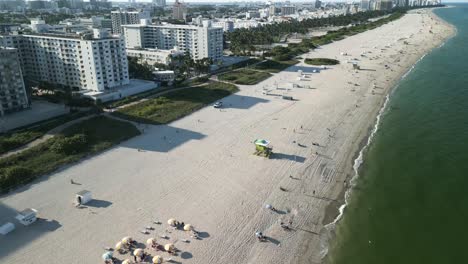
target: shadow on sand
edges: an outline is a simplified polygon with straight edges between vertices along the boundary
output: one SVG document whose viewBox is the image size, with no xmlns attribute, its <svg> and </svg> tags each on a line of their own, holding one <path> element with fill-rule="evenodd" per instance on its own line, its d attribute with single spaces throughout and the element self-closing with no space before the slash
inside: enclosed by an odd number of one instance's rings
<svg viewBox="0 0 468 264">
<path fill-rule="evenodd" d="M 305 157 L 295 155 L 279 153 L 271 153 L 273 154 L 269 157 L 272 159 L 284 160 L 284 159 L 293 161 L 301 163 L 304 163 L 306 159 Z"/>
<path fill-rule="evenodd" d="M 148 132 L 138 137 L 132 139 L 128 141 L 121 143 L 122 147 L 132 148 L 139 151 L 144 151 L 167 152 L 182 145 L 187 142 L 193 140 L 200 140 L 206 137 L 206 135 L 193 131 L 185 129 L 179 128 L 174 127 L 166 125 L 160 126 L 154 126 L 147 129 Z"/>
<path fill-rule="evenodd" d="M 7 206 L 0 202 L 0 225 L 9 222 L 13 223 L 17 228 L 5 236 L 1 235 L 0 238 L 0 263 L 3 263 L 2 258 L 20 249 L 29 243 L 47 233 L 56 231 L 58 229 L 62 226 L 58 221 L 49 219 L 39 218 L 38 217 L 37 221 L 28 226 L 25 226 L 19 223 L 15 218 L 18 212 L 14 209 Z"/>
</svg>

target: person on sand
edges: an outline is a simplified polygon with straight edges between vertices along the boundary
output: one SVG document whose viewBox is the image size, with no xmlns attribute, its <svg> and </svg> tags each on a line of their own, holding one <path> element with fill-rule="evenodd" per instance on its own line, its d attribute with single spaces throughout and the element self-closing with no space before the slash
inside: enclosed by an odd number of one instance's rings
<svg viewBox="0 0 468 264">
<path fill-rule="evenodd" d="M 265 239 L 265 237 L 262 232 L 258 231 L 256 231 L 255 235 L 259 241 L 264 241 Z"/>
</svg>

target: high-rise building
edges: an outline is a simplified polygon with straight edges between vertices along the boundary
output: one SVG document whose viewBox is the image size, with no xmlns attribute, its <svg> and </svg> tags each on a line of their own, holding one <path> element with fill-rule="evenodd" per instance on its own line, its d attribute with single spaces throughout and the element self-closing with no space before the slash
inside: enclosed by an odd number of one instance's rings
<svg viewBox="0 0 468 264">
<path fill-rule="evenodd" d="M 272 3 L 269 7 L 269 16 L 275 16 L 276 12 L 276 6 L 273 4 Z"/>
<path fill-rule="evenodd" d="M 315 3 L 315 7 L 316 9 L 320 9 L 321 7 L 322 2 L 320 0 L 316 0 Z"/>
<path fill-rule="evenodd" d="M 139 48 L 148 49 L 156 49 L 169 50 L 175 47 L 180 51 L 190 53 L 193 59 L 197 60 L 205 58 L 210 58 L 214 61 L 218 61 L 222 58 L 223 50 L 223 28 L 219 27 L 212 27 L 211 21 L 203 21 L 203 26 L 183 25 L 148 25 L 144 24 L 138 25 L 129 25 L 123 26 L 123 32 L 125 40 L 125 46 L 129 49 Z"/>
<path fill-rule="evenodd" d="M 134 24 L 139 24 L 142 18 L 143 19 L 150 19 L 150 13 L 147 11 L 124 11 L 118 10 L 120 11 L 112 11 L 111 13 L 112 27 L 112 32 L 115 34 L 121 34 L 122 32 L 121 26 L 123 25 Z"/>
<path fill-rule="evenodd" d="M 0 36 L 0 39 L 4 38 L 3 42 L 18 49 L 22 68 L 25 79 L 35 82 L 48 82 L 54 84 L 82 90 L 103 91 L 129 83 L 128 70 L 128 63 L 124 43 L 121 38 L 112 37 L 104 30 L 95 29 L 92 35 L 62 34 L 18 35 Z"/>
<path fill-rule="evenodd" d="M 154 5 L 161 7 L 167 6 L 166 5 L 166 0 L 154 0 L 152 1 Z"/>
<path fill-rule="evenodd" d="M 296 13 L 296 7 L 294 6 L 282 6 L 281 9 L 281 15 L 285 16 L 287 15 L 291 15 Z"/>
<path fill-rule="evenodd" d="M 173 19 L 180 20 L 184 20 L 186 19 L 187 11 L 185 4 L 182 3 L 177 0 L 176 0 L 173 7 Z"/>
<path fill-rule="evenodd" d="M 397 7 L 408 7 L 409 5 L 409 0 L 398 0 L 395 2 Z"/>
<path fill-rule="evenodd" d="M 390 0 L 380 0 L 376 2 L 376 6 L 375 9 L 378 10 L 391 10 L 393 7 L 393 2 Z"/>
<path fill-rule="evenodd" d="M 366 11 L 370 10 L 370 1 L 368 0 L 361 0 L 360 7 L 361 10 Z"/>
<path fill-rule="evenodd" d="M 0 117 L 8 113 L 27 108 L 29 105 L 21 70 L 17 49 L 11 48 L 0 48 Z"/>
</svg>

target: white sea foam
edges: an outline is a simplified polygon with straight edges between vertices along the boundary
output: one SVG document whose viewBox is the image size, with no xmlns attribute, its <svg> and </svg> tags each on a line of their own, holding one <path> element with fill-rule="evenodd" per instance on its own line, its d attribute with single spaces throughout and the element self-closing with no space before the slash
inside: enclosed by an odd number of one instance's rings
<svg viewBox="0 0 468 264">
<path fill-rule="evenodd" d="M 370 145 L 377 131 L 378 131 L 381 120 L 382 115 L 384 114 L 391 96 L 398 87 L 398 85 L 393 89 L 391 90 L 389 94 L 387 94 L 385 101 L 383 105 L 379 111 L 376 117 L 376 121 L 372 130 L 367 140 L 367 142 L 360 151 L 358 157 L 354 161 L 353 167 L 354 175 L 350 181 L 350 186 L 346 191 L 344 197 L 344 202 L 339 208 L 339 213 L 335 219 L 330 223 L 324 226 L 324 232 L 321 233 L 321 250 L 320 255 L 323 259 L 328 253 L 329 246 L 329 242 L 332 233 L 335 229 L 336 225 L 341 219 L 348 204 L 349 199 L 351 196 L 352 190 L 355 185 L 355 182 L 359 176 L 359 169 L 363 162 L 364 153 Z M 400 80 L 404 79 L 427 54 L 426 53 L 412 65 L 410 69 L 404 74 L 402 76 Z"/>
</svg>

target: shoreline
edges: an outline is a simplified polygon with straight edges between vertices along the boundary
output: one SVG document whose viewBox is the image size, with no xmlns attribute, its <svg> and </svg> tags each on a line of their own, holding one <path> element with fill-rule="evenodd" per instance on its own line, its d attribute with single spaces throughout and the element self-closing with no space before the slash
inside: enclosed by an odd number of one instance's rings
<svg viewBox="0 0 468 264">
<path fill-rule="evenodd" d="M 341 220 L 345 213 L 346 208 L 351 197 L 353 188 L 356 184 L 355 182 L 359 177 L 359 172 L 362 166 L 365 161 L 365 157 L 367 150 L 370 146 L 375 135 L 379 131 L 379 126 L 382 121 L 382 116 L 388 111 L 387 106 L 391 99 L 392 95 L 399 87 L 399 82 L 408 76 L 421 60 L 436 49 L 440 48 L 449 40 L 457 34 L 457 28 L 441 18 L 434 13 L 434 10 L 441 8 L 430 8 L 430 16 L 451 29 L 453 31 L 446 36 L 440 43 L 434 42 L 428 50 L 422 53 L 421 57 L 414 62 L 403 74 L 386 89 L 386 94 L 385 99 L 381 104 L 380 108 L 376 113 L 373 123 L 369 123 L 368 128 L 368 132 L 362 139 L 360 143 L 356 146 L 353 158 L 348 161 L 352 164 L 352 170 L 348 171 L 349 176 L 345 180 L 350 184 L 343 189 L 339 196 L 344 202 L 337 208 L 330 204 L 325 215 L 323 223 L 328 235 L 326 239 L 326 252 L 321 252 L 322 258 L 325 262 L 329 252 L 329 241 L 334 238 L 330 237 L 330 233 L 335 231 L 336 226 Z M 444 8 L 453 8 L 453 6 L 441 7 Z M 333 219 L 332 221 L 328 221 L 328 219 Z"/>
<path fill-rule="evenodd" d="M 300 57 L 338 58 L 343 62 L 324 71 L 301 62 L 254 86 L 240 86 L 240 92 L 223 99 L 224 109 L 218 111 L 207 107 L 167 125 L 149 126 L 143 134 L 127 141 L 103 153 L 50 176 L 47 181 L 40 180 L 28 186 L 26 191 L 0 198 L 0 223 L 5 216 L 14 217 L 13 211 L 31 207 L 39 210 L 40 222 L 26 228 L 20 226 L 8 238 L 0 237 L 0 260 L 9 263 L 26 263 L 33 258 L 39 263 L 95 263 L 103 253 L 103 246 L 112 246 L 122 237 L 130 235 L 139 242 L 145 242 L 149 236 L 156 236 L 160 243 L 173 243 L 182 253 L 174 259 L 184 264 L 199 263 L 228 263 L 232 262 L 257 264 L 276 263 L 322 263 L 320 252 L 326 222 L 342 203 L 353 172 L 353 163 L 375 124 L 376 116 L 391 90 L 408 69 L 421 57 L 421 51 L 433 50 L 425 45 L 446 39 L 447 26 L 433 21 L 423 9 L 419 15 L 415 11 L 385 25 L 324 46 Z M 171 217 L 191 224 L 203 234 L 203 239 L 181 242 L 190 238 L 186 233 L 168 229 L 165 223 Z M 83 189 L 91 190 L 99 204 L 78 210 L 71 205 L 73 194 Z M 274 147 L 272 157 L 267 159 L 253 155 L 252 140 L 260 138 L 269 139 Z M 297 100 L 291 101 L 263 94 L 262 90 L 280 86 L 277 92 L 293 96 Z M 161 221 L 149 235 L 140 234 L 139 230 L 157 220 Z M 271 239 L 268 243 L 259 243 L 254 236 L 255 230 L 260 230 Z M 348 62 L 356 56 L 364 70 L 355 71 Z M 306 81 L 297 80 L 299 70 L 311 74 Z M 292 231 L 285 231 L 280 226 L 280 221 L 292 223 Z M 270 204 L 279 209 L 278 213 L 265 210 L 265 204 Z M 293 88 L 292 83 L 307 86 L 314 89 Z M 400 38 L 408 37 L 410 45 L 404 45 Z M 428 26 L 433 27 L 434 34 L 428 34 Z M 83 185 L 70 184 L 70 178 Z M 169 239 L 159 239 L 164 233 Z M 55 252 L 53 257 L 43 252 Z M 343 56 L 342 51 L 353 55 Z M 364 51 L 367 55 L 359 58 Z M 170 257 L 159 251 L 165 258 Z"/>
</svg>

